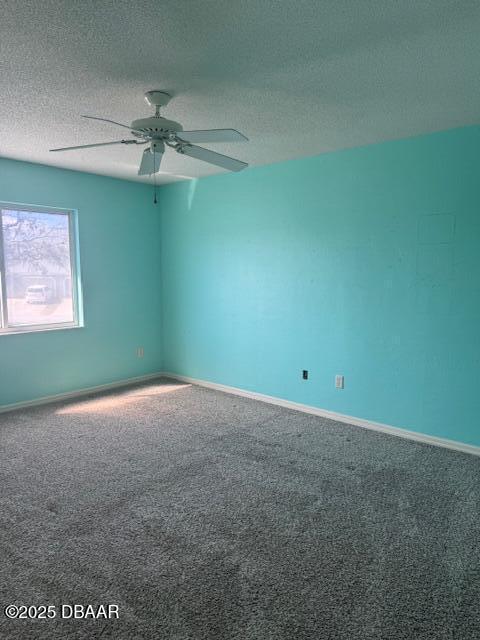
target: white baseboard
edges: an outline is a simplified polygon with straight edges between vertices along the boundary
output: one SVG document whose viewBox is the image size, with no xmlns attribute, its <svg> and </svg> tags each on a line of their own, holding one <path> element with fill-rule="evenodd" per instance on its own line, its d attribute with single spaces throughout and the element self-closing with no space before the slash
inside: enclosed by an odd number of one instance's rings
<svg viewBox="0 0 480 640">
<path fill-rule="evenodd" d="M 147 381 L 162 377 L 166 377 L 180 381 L 190 383 L 228 393 L 291 409 L 379 432 L 457 451 L 474 455 L 480 456 L 480 447 L 448 439 L 441 438 L 405 429 L 331 411 L 255 392 L 191 377 L 185 376 L 170 372 L 159 372 L 120 380 L 109 383 L 43 397 L 31 400 L 0 406 L 0 413 L 71 399 L 103 391 L 112 390 L 133 384 Z"/>
<path fill-rule="evenodd" d="M 12 411 L 19 409 L 37 406 L 88 395 L 94 393 L 119 388 L 133 384 L 151 380 L 162 376 L 162 373 L 154 373 L 120 380 L 109 383 L 53 395 L 45 396 L 35 399 L 27 401 L 22 401 L 7 405 L 0 405 L 0 413 Z"/>
<path fill-rule="evenodd" d="M 480 456 L 480 447 L 448 439 L 441 438 L 405 429 L 331 411 L 259 393 L 225 385 L 168 372 L 163 372 L 162 376 L 189 383 L 264 402 L 326 418 L 336 421 L 411 440 L 474 455 Z"/>
</svg>

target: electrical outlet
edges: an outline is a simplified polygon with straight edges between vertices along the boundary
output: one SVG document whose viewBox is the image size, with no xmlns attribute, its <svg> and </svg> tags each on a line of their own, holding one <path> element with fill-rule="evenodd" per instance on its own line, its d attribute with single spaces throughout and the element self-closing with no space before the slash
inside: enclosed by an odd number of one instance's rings
<svg viewBox="0 0 480 640">
<path fill-rule="evenodd" d="M 336 375 L 335 378 L 335 387 L 338 389 L 344 389 L 344 376 L 342 375 Z"/>
<path fill-rule="evenodd" d="M 302 379 L 304 380 L 308 380 L 308 370 L 303 370 L 302 373 Z"/>
<path fill-rule="evenodd" d="M 136 352 L 137 358 L 143 358 L 144 356 L 144 348 L 142 347 L 137 347 Z"/>
</svg>

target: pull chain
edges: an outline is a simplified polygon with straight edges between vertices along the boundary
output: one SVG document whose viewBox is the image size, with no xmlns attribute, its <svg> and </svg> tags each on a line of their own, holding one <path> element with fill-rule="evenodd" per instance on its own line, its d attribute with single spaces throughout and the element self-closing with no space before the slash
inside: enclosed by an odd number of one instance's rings
<svg viewBox="0 0 480 640">
<path fill-rule="evenodd" d="M 155 144 L 153 149 L 154 161 L 154 173 L 153 177 L 154 181 L 154 201 L 153 199 L 154 204 L 157 204 L 157 199 L 156 180 L 156 149 Z"/>
</svg>

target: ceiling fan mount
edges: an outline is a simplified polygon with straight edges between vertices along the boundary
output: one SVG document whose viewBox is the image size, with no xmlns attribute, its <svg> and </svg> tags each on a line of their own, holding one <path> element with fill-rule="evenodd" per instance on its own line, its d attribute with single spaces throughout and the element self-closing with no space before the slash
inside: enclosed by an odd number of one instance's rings
<svg viewBox="0 0 480 640">
<path fill-rule="evenodd" d="M 166 92 L 159 90 L 152 90 L 146 92 L 144 97 L 147 103 L 151 106 L 155 107 L 159 107 L 166 106 L 171 100 L 172 96 Z"/>
<path fill-rule="evenodd" d="M 106 122 L 130 130 L 134 138 L 115 141 L 51 149 L 50 151 L 66 151 L 120 144 L 149 144 L 149 147 L 144 150 L 137 175 L 151 175 L 159 172 L 166 145 L 181 155 L 186 155 L 223 168 L 232 171 L 239 171 L 247 167 L 247 163 L 198 146 L 193 143 L 214 143 L 244 141 L 248 141 L 247 137 L 233 129 L 220 129 L 185 131 L 180 123 L 167 119 L 160 115 L 160 108 L 168 104 L 172 96 L 164 91 L 156 90 L 145 92 L 145 99 L 148 104 L 155 108 L 155 115 L 134 120 L 129 126 L 106 118 L 84 115 L 84 118 Z"/>
</svg>

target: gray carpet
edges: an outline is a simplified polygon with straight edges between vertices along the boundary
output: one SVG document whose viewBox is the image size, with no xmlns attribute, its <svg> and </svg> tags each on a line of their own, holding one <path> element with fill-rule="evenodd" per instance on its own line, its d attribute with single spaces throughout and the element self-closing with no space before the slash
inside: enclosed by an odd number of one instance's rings
<svg viewBox="0 0 480 640">
<path fill-rule="evenodd" d="M 134 638 L 185 640 L 314 640 L 480 639 L 480 458 L 415 443 L 226 394 L 165 380 L 113 393 L 0 415 L 1 466 L 0 589 L 0 637 L 9 639 Z M 119 620 L 7 620 L 2 608 L 9 603 L 20 605 L 119 604 Z"/>
</svg>

